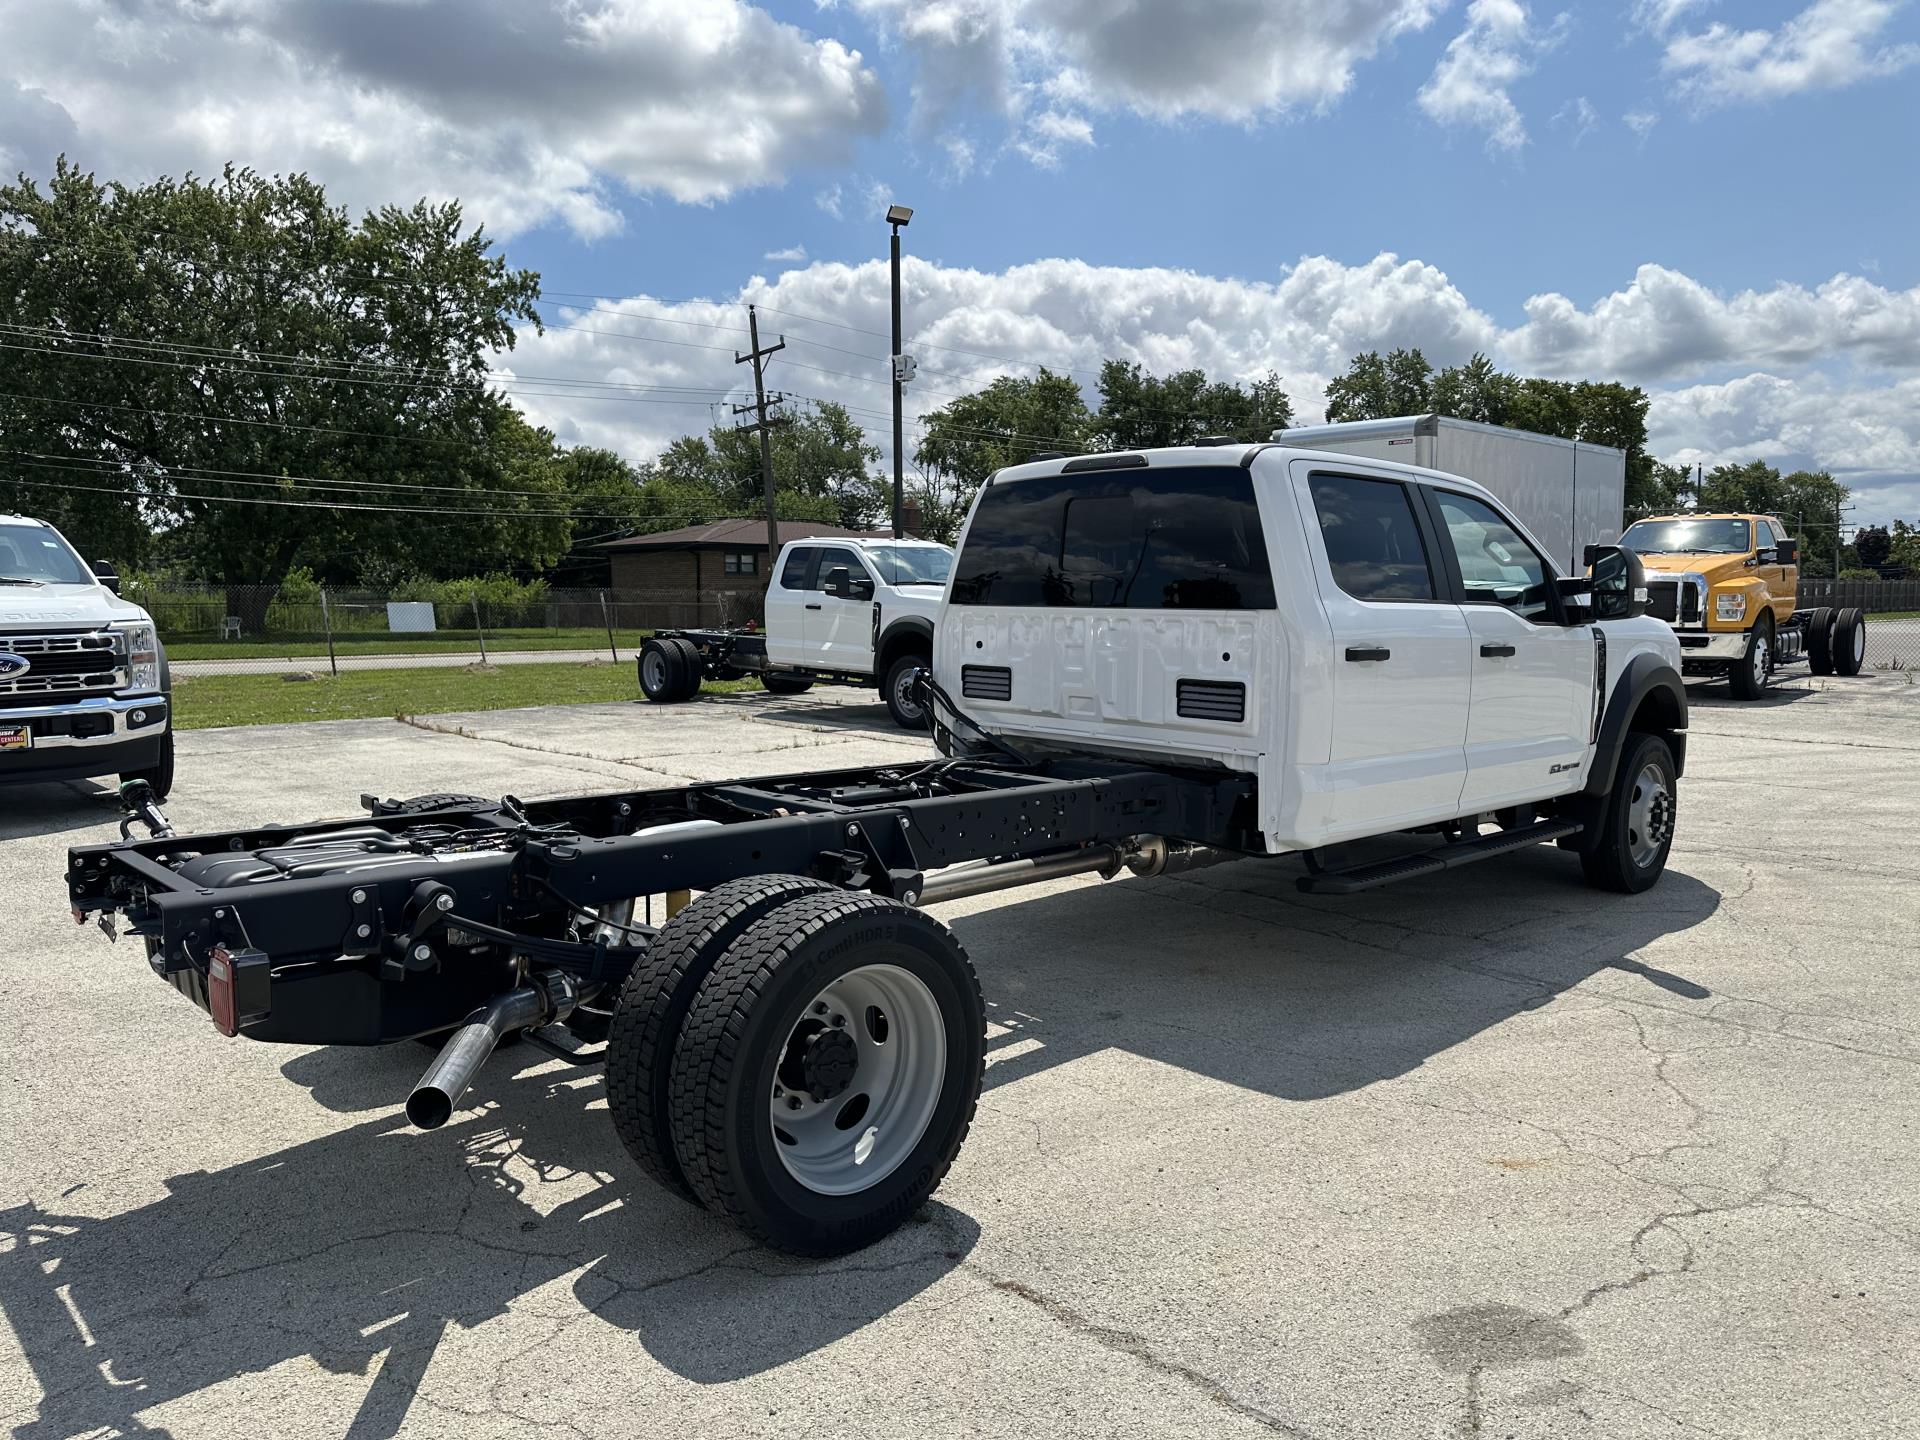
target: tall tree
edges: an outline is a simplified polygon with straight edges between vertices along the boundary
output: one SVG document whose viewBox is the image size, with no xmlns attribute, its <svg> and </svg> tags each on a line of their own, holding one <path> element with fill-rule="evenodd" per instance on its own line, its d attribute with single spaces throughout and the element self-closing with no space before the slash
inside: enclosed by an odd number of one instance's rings
<svg viewBox="0 0 1920 1440">
<path fill-rule="evenodd" d="M 1394 349 L 1384 357 L 1374 350 L 1354 357 L 1346 373 L 1330 381 L 1327 390 L 1327 419 L 1332 422 L 1380 419 L 1428 413 L 1433 409 L 1433 368 L 1419 349 Z"/>
<path fill-rule="evenodd" d="M 1203 370 L 1190 369 L 1159 377 L 1145 373 L 1140 365 L 1111 359 L 1102 365 L 1098 386 L 1101 402 L 1088 434 L 1098 448 L 1127 450 L 1185 444 L 1209 435 L 1228 435 L 1250 442 L 1268 439 L 1274 430 L 1292 425 L 1292 406 L 1278 376 L 1271 372 L 1245 386 L 1223 381 L 1209 382 Z"/>
<path fill-rule="evenodd" d="M 872 469 L 880 453 L 841 404 L 818 401 L 790 411 L 791 423 L 773 431 L 771 445 L 777 511 L 784 517 L 858 526 L 871 520 L 879 508 L 879 496 Z M 727 425 L 715 425 L 706 436 L 684 436 L 672 443 L 655 464 L 655 478 L 711 494 L 718 514 L 749 515 L 764 513 L 764 488 L 758 438 Z"/>
<path fill-rule="evenodd" d="M 1892 537 L 1885 527 L 1868 527 L 1860 530 L 1855 536 L 1853 544 L 1859 563 L 1865 567 L 1878 569 L 1889 564 L 1893 545 Z"/>
<path fill-rule="evenodd" d="M 923 433 L 912 457 L 918 473 L 908 486 L 921 511 L 922 527 L 927 537 L 950 542 L 978 486 L 995 471 L 1050 451 L 1072 452 L 1085 448 L 1092 420 L 1076 381 L 1042 367 L 1036 377 L 1001 376 L 979 391 L 962 396 L 923 416 Z"/>
<path fill-rule="evenodd" d="M 27 178 L 0 189 L 0 311 L 7 325 L 0 371 L 0 501 L 60 520 L 92 551 L 136 562 L 157 530 L 191 573 L 235 586 L 272 586 L 296 564 L 353 554 L 476 570 L 548 564 L 565 549 L 570 528 L 552 446 L 488 389 L 487 353 L 512 346 L 516 321 L 536 321 L 537 276 L 510 268 L 455 204 L 384 208 L 355 222 L 305 176 L 270 177 L 231 167 L 218 178 L 105 185 L 61 159 L 45 189 Z M 269 590 L 229 602 L 242 616 L 263 610 Z"/>
</svg>

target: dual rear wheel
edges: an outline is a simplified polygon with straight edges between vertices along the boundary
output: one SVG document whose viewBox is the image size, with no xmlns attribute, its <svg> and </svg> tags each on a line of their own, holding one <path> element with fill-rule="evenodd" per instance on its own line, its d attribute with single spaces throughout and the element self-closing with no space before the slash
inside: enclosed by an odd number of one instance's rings
<svg viewBox="0 0 1920 1440">
<path fill-rule="evenodd" d="M 613 1013 L 606 1060 L 609 1107 L 619 1136 L 644 1170 L 672 1190 L 726 1217 L 762 1243 L 797 1254 L 830 1256 L 868 1245 L 898 1226 L 927 1199 L 949 1168 L 971 1123 L 984 1071 L 984 1008 L 970 960 L 946 926 L 917 910 L 880 897 L 837 890 L 805 877 L 775 875 L 733 880 L 701 896 L 672 919 L 626 983 Z"/>
<path fill-rule="evenodd" d="M 643 642 L 638 661 L 639 682 L 643 693 L 649 701 L 657 703 L 675 703 L 689 699 L 701 689 L 704 676 L 704 662 L 693 643 L 681 637 L 657 637 Z"/>
</svg>

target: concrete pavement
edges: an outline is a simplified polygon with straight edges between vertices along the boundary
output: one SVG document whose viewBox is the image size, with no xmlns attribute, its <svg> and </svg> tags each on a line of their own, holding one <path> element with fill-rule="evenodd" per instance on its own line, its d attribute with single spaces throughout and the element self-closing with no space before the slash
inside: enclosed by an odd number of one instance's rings
<svg viewBox="0 0 1920 1440">
<path fill-rule="evenodd" d="M 181 1437 L 843 1435 L 1439 1437 L 1887 1436 L 1920 1432 L 1920 984 L 1920 688 L 1895 678 L 1788 682 L 1773 700 L 1739 707 L 1700 689 L 1672 869 L 1653 893 L 1632 899 L 1585 890 L 1571 858 L 1550 849 L 1345 901 L 1297 894 L 1293 861 L 1251 861 L 1157 881 L 1077 879 L 939 907 L 978 964 L 994 1024 L 987 1092 L 962 1157 L 920 1220 L 868 1252 L 822 1265 L 774 1257 L 642 1179 L 611 1136 L 597 1075 L 502 1051 L 446 1130 L 414 1134 L 398 1111 L 425 1051 L 296 1051 L 219 1038 L 203 1015 L 152 977 L 135 947 L 71 925 L 60 884 L 65 845 L 109 837 L 113 807 L 98 786 L 0 791 L 0 860 L 11 900 L 0 1021 L 0 1423 L 22 1440 L 107 1431 Z M 173 814 L 184 830 L 351 813 L 360 790 L 538 795 L 908 758 L 927 751 L 864 695 L 724 696 L 681 707 L 622 705 L 185 733 Z"/>
</svg>

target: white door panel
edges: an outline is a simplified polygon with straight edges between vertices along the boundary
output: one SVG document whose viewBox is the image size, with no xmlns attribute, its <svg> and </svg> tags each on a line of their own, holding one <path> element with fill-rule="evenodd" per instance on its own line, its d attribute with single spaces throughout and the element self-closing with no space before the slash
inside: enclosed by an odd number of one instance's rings
<svg viewBox="0 0 1920 1440">
<path fill-rule="evenodd" d="M 819 598 L 805 587 L 807 567 L 812 547 L 796 547 L 786 551 L 766 596 L 766 646 L 769 660 L 778 665 L 799 666 L 807 664 L 806 620 L 810 612 L 805 608 Z"/>
</svg>

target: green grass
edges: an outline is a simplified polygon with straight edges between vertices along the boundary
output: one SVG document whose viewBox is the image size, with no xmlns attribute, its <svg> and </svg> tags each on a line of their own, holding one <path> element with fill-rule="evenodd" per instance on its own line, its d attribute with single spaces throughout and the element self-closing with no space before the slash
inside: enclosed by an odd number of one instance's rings
<svg viewBox="0 0 1920 1440">
<path fill-rule="evenodd" d="M 334 678 L 289 682 L 276 675 L 219 675 L 175 678 L 174 723 L 182 729 L 487 710 L 543 705 L 638 700 L 639 692 L 633 663 L 591 663 L 531 664 L 491 667 L 351 671 Z M 707 682 L 707 694 L 759 689 L 757 678 L 728 682 Z"/>
<path fill-rule="evenodd" d="M 289 633 L 268 638 L 225 641 L 214 639 L 169 639 L 165 642 L 170 660 L 203 660 L 273 658 L 327 658 L 327 641 L 323 633 Z M 471 630 L 443 630 L 425 634 L 335 633 L 334 644 L 338 655 L 400 653 L 477 652 L 479 641 Z M 484 641 L 489 650 L 591 649 L 606 652 L 609 641 L 604 627 L 487 630 Z M 614 636 L 623 661 L 629 660 L 651 629 L 615 629 Z"/>
</svg>

